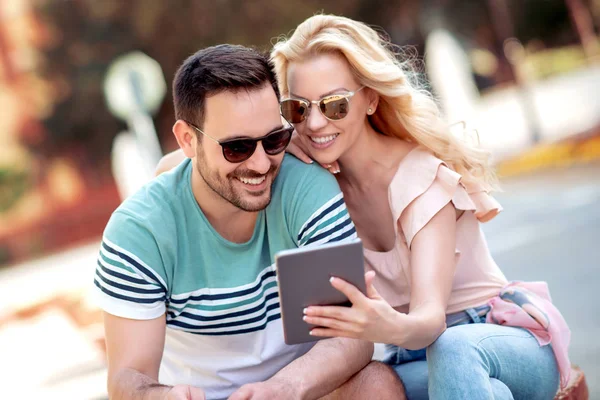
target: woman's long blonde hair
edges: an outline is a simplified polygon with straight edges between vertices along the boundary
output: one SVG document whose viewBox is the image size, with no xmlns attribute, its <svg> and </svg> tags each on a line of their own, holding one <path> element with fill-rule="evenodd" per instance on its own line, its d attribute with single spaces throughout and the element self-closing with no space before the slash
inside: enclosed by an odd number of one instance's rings
<svg viewBox="0 0 600 400">
<path fill-rule="evenodd" d="M 489 153 L 460 139 L 452 134 L 437 105 L 430 93 L 409 81 L 407 64 L 409 60 L 402 62 L 398 60 L 394 46 L 366 24 L 343 17 L 330 15 L 315 15 L 301 23 L 289 39 L 282 38 L 275 44 L 271 55 L 282 96 L 288 96 L 287 73 L 289 63 L 299 61 L 317 54 L 330 53 L 343 55 L 349 64 L 353 74 L 361 85 L 365 85 L 378 93 L 380 97 L 378 106 L 375 113 L 369 117 L 371 125 L 380 133 L 417 143 L 429 149 L 461 175 L 465 184 L 482 184 L 485 190 L 490 190 L 496 187 L 497 182 L 495 174 L 489 164 Z"/>
</svg>

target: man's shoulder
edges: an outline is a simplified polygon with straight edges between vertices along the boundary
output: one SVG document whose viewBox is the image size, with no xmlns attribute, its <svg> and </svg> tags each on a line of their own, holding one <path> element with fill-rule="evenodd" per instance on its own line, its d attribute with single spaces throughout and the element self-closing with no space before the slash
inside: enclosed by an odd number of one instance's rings
<svg viewBox="0 0 600 400">
<path fill-rule="evenodd" d="M 282 174 L 277 178 L 281 180 L 281 189 L 272 199 L 272 208 L 271 212 L 276 220 L 283 217 L 286 226 L 296 245 L 301 246 L 309 244 L 323 244 L 328 242 L 354 238 L 356 235 L 354 227 L 348 215 L 344 202 L 343 195 L 335 178 L 331 173 L 316 163 L 306 164 L 288 155 L 281 166 Z"/>
<path fill-rule="evenodd" d="M 276 182 L 276 188 L 284 193 L 287 192 L 294 192 L 299 189 L 302 190 L 308 190 L 311 188 L 317 188 L 321 186 L 328 187 L 335 191 L 339 191 L 339 187 L 335 178 L 331 173 L 323 168 L 317 163 L 307 164 L 291 155 L 285 154 Z"/>
<path fill-rule="evenodd" d="M 302 223 L 311 215 L 319 209 L 331 203 L 342 200 L 342 194 L 336 179 L 332 174 L 317 163 L 307 164 L 290 155 L 286 155 L 282 163 L 273 192 L 271 204 L 271 211 L 289 217 L 290 213 L 298 219 L 297 223 Z"/>
</svg>

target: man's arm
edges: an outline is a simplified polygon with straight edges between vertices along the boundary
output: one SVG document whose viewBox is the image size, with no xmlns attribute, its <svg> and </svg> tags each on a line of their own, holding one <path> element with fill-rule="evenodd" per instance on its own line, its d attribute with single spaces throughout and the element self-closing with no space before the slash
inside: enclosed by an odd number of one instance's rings
<svg viewBox="0 0 600 400">
<path fill-rule="evenodd" d="M 267 381 L 244 385 L 231 396 L 228 400 L 281 399 L 318 399 L 332 392 L 341 386 L 370 362 L 373 352 L 373 343 L 352 339 L 334 338 L 319 341 L 308 353 L 292 362 Z"/>
<path fill-rule="evenodd" d="M 149 320 L 135 320 L 118 317 L 105 312 L 104 317 L 105 333 L 108 361 L 108 391 L 111 399 L 142 399 L 163 398 L 169 388 L 158 386 L 158 373 L 164 346 L 166 324 L 164 315 L 158 318 Z"/>
<path fill-rule="evenodd" d="M 109 397 L 114 400 L 129 399 L 142 400 L 165 399 L 204 399 L 204 394 L 200 389 L 182 385 L 174 387 L 158 384 L 158 373 L 164 347 L 166 324 L 165 315 L 149 320 L 135 320 L 118 317 L 105 312 L 104 317 L 105 332 L 108 361 L 108 389 Z"/>
<path fill-rule="evenodd" d="M 286 384 L 298 391 L 301 399 L 317 399 L 330 393 L 339 387 L 353 375 L 363 368 L 371 361 L 374 348 L 372 343 L 353 339 L 339 338 L 333 338 L 319 341 L 310 351 L 287 366 L 270 379 Z"/>
</svg>

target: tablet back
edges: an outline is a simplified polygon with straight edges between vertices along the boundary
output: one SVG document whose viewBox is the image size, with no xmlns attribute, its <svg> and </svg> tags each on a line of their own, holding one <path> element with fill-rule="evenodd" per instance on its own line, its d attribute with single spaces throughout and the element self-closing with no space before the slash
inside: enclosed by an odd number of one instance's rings
<svg viewBox="0 0 600 400">
<path fill-rule="evenodd" d="M 309 335 L 309 330 L 315 327 L 303 321 L 303 308 L 312 305 L 350 305 L 349 301 L 343 294 L 332 287 L 329 280 L 332 276 L 341 278 L 356 286 L 361 292 L 366 293 L 364 274 L 364 264 L 362 244 L 359 238 L 351 242 L 328 244 L 316 247 L 291 249 L 276 254 L 277 275 L 285 340 L 286 344 L 293 344 L 314 341 L 320 339 Z"/>
</svg>

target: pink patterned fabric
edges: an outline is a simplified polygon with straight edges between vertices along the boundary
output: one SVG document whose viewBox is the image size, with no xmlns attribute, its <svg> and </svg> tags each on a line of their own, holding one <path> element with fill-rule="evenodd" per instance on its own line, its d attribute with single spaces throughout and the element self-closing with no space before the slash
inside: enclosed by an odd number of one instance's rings
<svg viewBox="0 0 600 400">
<path fill-rule="evenodd" d="M 552 303 L 546 282 L 511 282 L 501 290 L 499 295 L 493 298 L 489 302 L 491 309 L 487 316 L 486 322 L 509 326 L 525 328 L 536 338 L 540 346 L 551 344 L 558 366 L 560 374 L 561 390 L 567 386 L 570 378 L 571 366 L 568 356 L 568 350 L 571 333 L 566 322 L 560 312 Z"/>
</svg>

